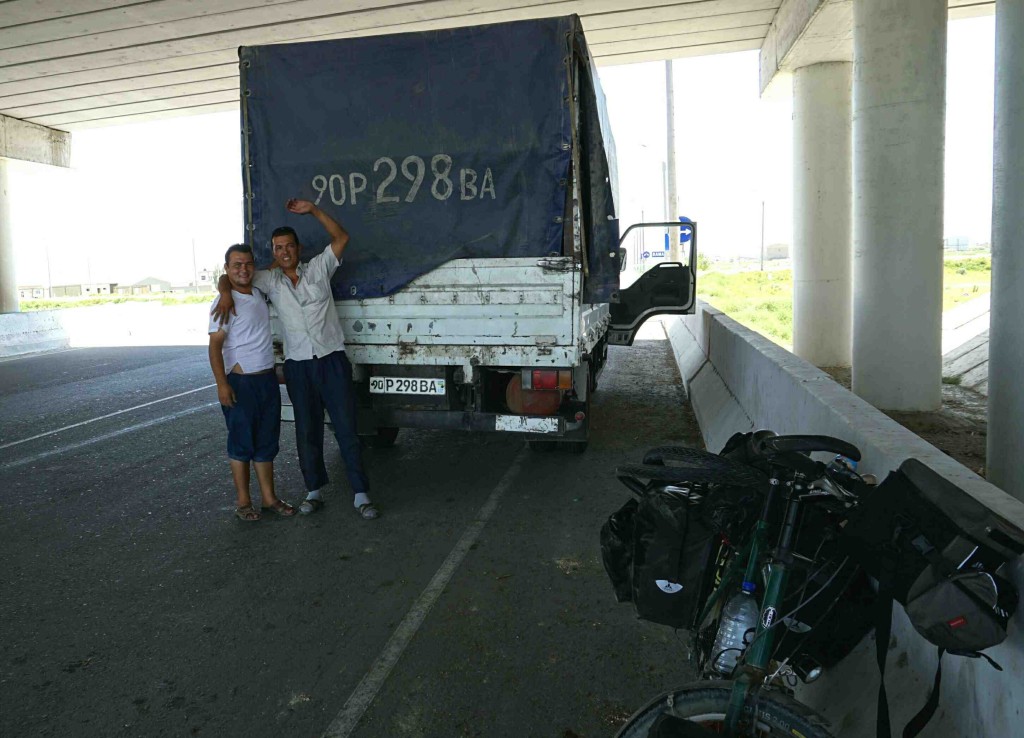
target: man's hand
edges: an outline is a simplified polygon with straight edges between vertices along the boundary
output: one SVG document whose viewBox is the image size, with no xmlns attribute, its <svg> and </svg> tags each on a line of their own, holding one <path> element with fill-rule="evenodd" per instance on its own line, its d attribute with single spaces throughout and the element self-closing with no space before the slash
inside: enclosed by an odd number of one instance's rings
<svg viewBox="0 0 1024 738">
<path fill-rule="evenodd" d="M 286 204 L 286 209 L 290 212 L 301 215 L 313 213 L 316 207 L 312 202 L 306 200 L 296 199 L 289 199 Z"/>
<path fill-rule="evenodd" d="M 345 229 L 322 210 L 317 207 L 310 201 L 298 199 L 289 199 L 286 204 L 286 209 L 293 214 L 312 214 L 327 231 L 331 238 L 330 246 L 336 258 L 340 260 L 343 252 L 349 240 L 349 236 Z"/>
<path fill-rule="evenodd" d="M 230 282 L 226 275 L 221 275 L 217 287 L 220 298 L 211 311 L 211 315 L 216 317 L 220 326 L 224 325 L 228 322 L 230 315 L 237 315 L 232 295 Z"/>
<path fill-rule="evenodd" d="M 220 404 L 227 407 L 233 407 L 236 399 L 232 387 L 226 382 L 217 384 L 217 391 Z"/>
</svg>

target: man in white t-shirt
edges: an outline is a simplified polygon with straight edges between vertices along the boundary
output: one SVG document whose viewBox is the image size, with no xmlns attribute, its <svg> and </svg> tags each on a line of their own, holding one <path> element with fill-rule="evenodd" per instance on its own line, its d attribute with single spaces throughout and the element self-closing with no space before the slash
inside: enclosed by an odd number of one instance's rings
<svg viewBox="0 0 1024 738">
<path fill-rule="evenodd" d="M 343 331 L 334 301 L 330 280 L 340 265 L 349 237 L 343 227 L 313 203 L 305 200 L 292 199 L 285 204 L 289 213 L 314 216 L 332 239 L 328 247 L 304 264 L 299 260 L 302 247 L 293 228 L 283 226 L 273 231 L 271 239 L 275 261 L 272 269 L 256 271 L 252 284 L 267 294 L 273 303 L 283 328 L 285 356 L 284 374 L 294 413 L 297 451 L 307 493 L 298 510 L 305 515 L 323 508 L 323 490 L 329 481 L 324 460 L 324 410 L 329 414 L 353 497 L 353 506 L 363 520 L 375 520 L 380 513 L 369 497 L 369 480 L 364 467 L 355 423 L 356 401 L 351 365 L 346 355 Z M 214 311 L 214 320 L 225 319 L 232 309 L 229 291 L 223 277 L 218 287 L 222 300 Z"/>
<path fill-rule="evenodd" d="M 221 325 L 214 317 L 210 320 L 209 358 L 228 431 L 227 450 L 237 495 L 236 516 L 245 522 L 259 521 L 262 513 L 252 505 L 250 494 L 250 461 L 255 469 L 261 493 L 262 507 L 285 517 L 294 516 L 297 509 L 276 497 L 273 474 L 273 462 L 279 450 L 281 403 L 274 367 L 274 357 L 269 325 L 269 311 L 264 294 L 252 286 L 255 266 L 251 248 L 246 245 L 232 245 L 225 254 L 225 271 L 231 287 L 235 316 L 229 324 Z M 220 299 L 219 295 L 212 304 L 214 310 Z"/>
</svg>

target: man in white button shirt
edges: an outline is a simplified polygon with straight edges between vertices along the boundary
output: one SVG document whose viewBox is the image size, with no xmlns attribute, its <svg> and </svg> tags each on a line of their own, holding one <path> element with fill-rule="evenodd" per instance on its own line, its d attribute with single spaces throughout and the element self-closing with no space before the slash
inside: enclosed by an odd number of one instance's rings
<svg viewBox="0 0 1024 738">
<path fill-rule="evenodd" d="M 233 245 L 225 253 L 225 267 L 236 315 L 227 325 L 220 325 L 216 318 L 210 318 L 209 358 L 228 431 L 227 449 L 237 496 L 236 517 L 247 522 L 259 521 L 262 513 L 253 507 L 250 495 L 250 461 L 255 468 L 262 499 L 262 507 L 285 517 L 292 517 L 296 511 L 294 507 L 277 498 L 274 487 L 273 461 L 278 452 L 281 408 L 280 394 L 274 371 L 274 359 L 269 326 L 269 311 L 263 294 L 251 286 L 255 268 L 251 247 L 244 245 Z M 221 298 L 217 297 L 213 304 L 214 310 Z"/>
<path fill-rule="evenodd" d="M 352 369 L 345 353 L 344 336 L 330 285 L 331 277 L 340 265 L 342 254 L 349 240 L 347 232 L 333 219 L 309 201 L 292 199 L 285 206 L 290 213 L 315 216 L 331 237 L 330 245 L 304 265 L 300 260 L 301 246 L 293 229 L 286 227 L 276 229 L 271 236 L 276 268 L 257 271 L 252 283 L 269 295 L 284 328 L 285 378 L 295 417 L 296 443 L 307 495 L 299 510 L 304 514 L 314 513 L 323 506 L 322 490 L 329 481 L 323 458 L 324 409 L 329 413 L 348 478 L 354 494 L 353 503 L 362 518 L 368 520 L 378 518 L 379 512 L 369 499 L 369 482 L 362 463 L 361 448 L 355 425 L 355 393 L 352 382 Z M 225 316 L 230 308 L 223 278 L 219 287 L 221 303 L 216 312 Z"/>
</svg>

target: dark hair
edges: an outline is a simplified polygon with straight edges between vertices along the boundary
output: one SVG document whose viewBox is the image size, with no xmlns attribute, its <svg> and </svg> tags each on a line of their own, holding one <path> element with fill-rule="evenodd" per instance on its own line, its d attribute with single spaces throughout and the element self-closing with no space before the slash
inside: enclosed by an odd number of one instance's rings
<svg viewBox="0 0 1024 738">
<path fill-rule="evenodd" d="M 294 229 L 288 226 L 282 226 L 273 230 L 271 236 L 271 240 L 279 236 L 292 236 L 296 243 L 299 244 L 299 239 Z"/>
<path fill-rule="evenodd" d="M 235 244 L 230 246 L 225 253 L 225 264 L 228 264 L 230 259 L 230 254 L 234 252 L 245 253 L 252 255 L 252 248 L 246 244 Z"/>
</svg>

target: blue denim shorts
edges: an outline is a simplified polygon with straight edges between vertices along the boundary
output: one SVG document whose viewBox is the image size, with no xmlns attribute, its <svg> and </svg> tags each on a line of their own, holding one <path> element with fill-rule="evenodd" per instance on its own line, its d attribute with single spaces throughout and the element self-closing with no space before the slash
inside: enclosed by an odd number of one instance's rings
<svg viewBox="0 0 1024 738">
<path fill-rule="evenodd" d="M 270 373 L 248 375 L 229 373 L 227 379 L 235 394 L 235 404 L 232 408 L 222 406 L 228 431 L 227 452 L 230 459 L 245 462 L 272 462 L 278 453 L 281 418 L 281 401 L 279 388 L 275 373 Z"/>
</svg>

